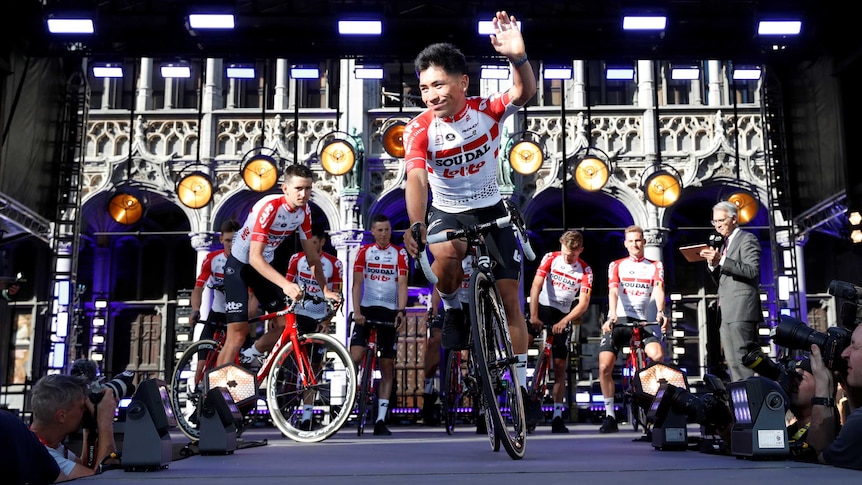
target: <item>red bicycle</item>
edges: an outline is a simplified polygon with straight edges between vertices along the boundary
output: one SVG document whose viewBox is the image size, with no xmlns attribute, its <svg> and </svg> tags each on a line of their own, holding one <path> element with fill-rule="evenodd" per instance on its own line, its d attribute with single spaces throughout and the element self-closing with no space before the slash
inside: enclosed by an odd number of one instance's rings
<svg viewBox="0 0 862 485">
<path fill-rule="evenodd" d="M 265 321 L 284 316 L 286 320 L 282 334 L 256 374 L 256 386 L 266 389 L 266 402 L 273 422 L 285 436 L 299 442 L 315 442 L 324 440 L 339 430 L 351 414 L 356 394 L 356 372 L 348 351 L 341 342 L 328 334 L 310 333 L 299 336 L 294 309 L 305 301 L 326 302 L 330 318 L 340 306 L 340 302 L 309 295 L 304 292 L 297 300 L 287 299 L 286 309 L 253 318 L 250 323 Z M 198 416 L 204 393 L 204 378 L 207 372 L 216 367 L 217 357 L 225 342 L 226 328 L 220 325 L 212 339 L 199 340 L 191 345 L 179 358 L 171 383 L 171 402 L 180 430 L 192 440 L 199 440 Z M 306 415 L 311 408 L 311 419 Z"/>
<path fill-rule="evenodd" d="M 622 371 L 623 399 L 627 412 L 629 422 L 635 432 L 640 427 L 645 433 L 649 433 L 652 425 L 647 418 L 647 410 L 639 404 L 635 394 L 634 379 L 637 374 L 647 367 L 647 357 L 643 340 L 646 337 L 644 327 L 648 325 L 659 325 L 653 322 L 629 321 L 624 323 L 616 323 L 614 327 L 626 327 L 631 329 L 630 350 Z"/>
<path fill-rule="evenodd" d="M 360 362 L 356 372 L 358 377 L 359 389 L 356 401 L 358 406 L 357 415 L 358 426 L 357 435 L 361 436 L 368 420 L 372 415 L 375 408 L 377 394 L 376 389 L 376 375 L 379 370 L 378 362 L 377 331 L 377 326 L 395 327 L 395 323 L 366 319 L 365 325 L 370 325 L 369 334 L 364 357 Z M 348 320 L 354 322 L 352 312 Z"/>
<path fill-rule="evenodd" d="M 544 335 L 543 342 L 543 347 L 538 357 L 532 377 L 528 381 L 528 398 L 534 402 L 538 402 L 541 407 L 548 385 L 548 377 L 553 361 L 552 350 L 554 339 L 554 334 L 549 325 L 544 327 L 540 335 Z M 536 429 L 536 423 L 527 422 L 527 430 L 530 434 Z"/>
</svg>

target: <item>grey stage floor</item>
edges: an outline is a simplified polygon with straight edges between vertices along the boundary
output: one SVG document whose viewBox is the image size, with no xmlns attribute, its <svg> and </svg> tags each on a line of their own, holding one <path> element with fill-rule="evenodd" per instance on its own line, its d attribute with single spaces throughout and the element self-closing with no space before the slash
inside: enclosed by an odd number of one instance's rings
<svg viewBox="0 0 862 485">
<path fill-rule="evenodd" d="M 690 451 L 658 451 L 648 443 L 632 441 L 640 435 L 628 429 L 612 435 L 600 435 L 595 424 L 571 424 L 569 435 L 551 434 L 549 426 L 539 427 L 528 439 L 526 455 L 523 460 L 513 462 L 504 451 L 492 452 L 486 436 L 476 435 L 473 428 L 462 428 L 450 437 L 442 429 L 417 426 L 392 427 L 393 435 L 388 437 L 356 436 L 355 427 L 346 427 L 327 441 L 313 444 L 299 444 L 283 438 L 275 428 L 252 429 L 243 434 L 243 440 L 268 440 L 265 446 L 237 449 L 233 455 L 213 456 L 197 455 L 171 462 L 166 469 L 149 472 L 131 472 L 112 470 L 85 480 L 124 484 L 149 483 L 181 483 L 185 485 L 241 485 L 278 483 L 327 484 L 354 484 L 405 483 L 410 485 L 460 483 L 501 485 L 510 484 L 528 485 L 565 483 L 662 485 L 757 484 L 790 484 L 860 483 L 862 472 L 793 461 L 761 461 Z M 171 437 L 175 448 L 186 442 L 178 433 Z M 696 428 L 690 428 L 690 436 L 700 436 Z"/>
</svg>

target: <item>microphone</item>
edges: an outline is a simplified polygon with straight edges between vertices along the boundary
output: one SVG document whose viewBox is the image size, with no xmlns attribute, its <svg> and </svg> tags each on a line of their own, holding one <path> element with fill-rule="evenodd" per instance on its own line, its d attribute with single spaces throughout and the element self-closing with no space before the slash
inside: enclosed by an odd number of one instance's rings
<svg viewBox="0 0 862 485">
<path fill-rule="evenodd" d="M 86 359 L 78 359 L 73 362 L 70 372 L 70 375 L 86 379 L 88 384 L 97 380 L 98 370 L 96 363 L 94 361 Z"/>
<path fill-rule="evenodd" d="M 712 232 L 709 236 L 706 245 L 713 249 L 718 250 L 723 246 L 725 239 L 720 233 L 716 232 Z"/>
</svg>

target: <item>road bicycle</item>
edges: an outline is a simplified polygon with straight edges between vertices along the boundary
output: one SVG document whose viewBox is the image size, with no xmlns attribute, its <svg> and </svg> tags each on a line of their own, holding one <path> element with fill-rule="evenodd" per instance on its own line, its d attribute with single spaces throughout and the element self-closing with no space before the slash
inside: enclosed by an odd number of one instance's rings
<svg viewBox="0 0 862 485">
<path fill-rule="evenodd" d="M 552 349 L 555 336 L 550 325 L 545 325 L 541 333 L 543 345 L 535 365 L 533 374 L 529 381 L 527 398 L 541 406 L 547 391 L 548 383 L 548 377 L 553 361 Z M 529 422 L 527 426 L 528 433 L 532 433 L 536 427 L 536 423 Z"/>
<path fill-rule="evenodd" d="M 627 412 L 628 420 L 635 432 L 640 427 L 646 434 L 650 433 L 652 425 L 647 418 L 647 410 L 639 404 L 635 391 L 634 379 L 641 371 L 647 367 L 647 357 L 645 349 L 644 338 L 649 336 L 644 327 L 648 325 L 659 325 L 655 322 L 633 321 L 615 323 L 614 328 L 623 327 L 632 329 L 629 346 L 630 350 L 622 370 L 623 399 Z"/>
<path fill-rule="evenodd" d="M 316 442 L 324 440 L 339 430 L 347 420 L 353 408 L 356 392 L 357 377 L 350 355 L 342 343 L 328 334 L 310 333 L 299 335 L 294 310 L 305 301 L 317 303 L 326 302 L 330 318 L 337 311 L 341 302 L 309 295 L 304 290 L 301 297 L 294 300 L 286 298 L 286 307 L 282 310 L 249 319 L 250 324 L 270 320 L 284 316 L 286 321 L 281 336 L 256 373 L 256 385 L 266 389 L 266 401 L 272 421 L 284 435 L 298 442 Z M 206 373 L 216 367 L 217 357 L 224 344 L 226 335 L 225 326 L 220 326 L 212 339 L 199 340 L 184 351 L 176 366 L 171 383 L 171 403 L 180 430 L 193 441 L 198 440 L 200 435 L 197 419 L 204 392 L 204 380 Z M 304 412 L 310 405 L 313 409 L 311 420 Z"/>
<path fill-rule="evenodd" d="M 369 417 L 373 417 L 377 395 L 375 381 L 375 375 L 379 371 L 377 341 L 377 326 L 395 327 L 395 322 L 386 322 L 366 319 L 365 325 L 370 325 L 368 338 L 364 357 L 357 366 L 357 372 L 359 387 L 356 403 L 358 408 L 357 413 L 357 435 L 362 436 Z M 352 312 L 349 317 L 349 322 L 354 322 Z"/>
<path fill-rule="evenodd" d="M 492 261 L 483 237 L 496 228 L 512 227 L 528 259 L 535 259 L 535 255 L 529 244 L 522 218 L 514 205 L 506 201 L 508 215 L 489 222 L 471 225 L 458 230 L 429 235 L 426 239 L 428 245 L 456 239 L 466 239 L 470 253 L 475 255 L 469 285 L 469 311 L 472 334 L 472 356 L 475 360 L 476 372 L 482 391 L 481 407 L 484 406 L 489 438 L 495 452 L 501 443 L 512 459 L 522 459 L 525 453 L 526 431 L 524 404 L 516 369 L 518 358 L 513 354 L 506 315 L 496 281 L 492 273 Z M 436 284 L 437 279 L 430 267 L 424 245 L 420 244 L 418 260 L 430 284 Z M 421 242 L 418 225 L 411 228 L 415 240 Z"/>
</svg>

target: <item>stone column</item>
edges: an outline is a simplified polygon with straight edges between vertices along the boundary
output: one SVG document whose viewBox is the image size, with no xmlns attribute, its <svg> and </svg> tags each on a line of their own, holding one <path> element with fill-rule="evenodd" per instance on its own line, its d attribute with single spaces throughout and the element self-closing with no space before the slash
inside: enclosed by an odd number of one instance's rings
<svg viewBox="0 0 862 485">
<path fill-rule="evenodd" d="M 669 228 L 654 227 L 644 230 L 644 238 L 646 239 L 645 248 L 645 258 L 655 261 L 662 261 L 662 250 L 668 241 Z M 657 309 L 654 299 L 650 304 L 647 313 L 648 320 L 655 321 L 656 317 Z M 665 288 L 665 300 L 666 306 L 665 311 L 667 315 L 670 306 L 666 304 L 669 297 L 669 291 Z"/>
<path fill-rule="evenodd" d="M 152 58 L 142 58 L 140 62 L 140 70 L 137 81 L 137 89 L 135 107 L 135 111 L 143 111 L 152 109 L 152 76 L 153 62 Z"/>
<path fill-rule="evenodd" d="M 289 68 L 286 59 L 277 59 L 276 64 L 276 71 L 274 93 L 274 105 L 273 107 L 275 111 L 284 110 L 288 109 L 289 99 L 289 94 L 287 85 Z"/>
<path fill-rule="evenodd" d="M 353 310 L 351 296 L 353 281 L 353 267 L 358 251 L 362 244 L 365 232 L 361 229 L 347 229 L 329 232 L 329 239 L 337 251 L 337 256 L 344 266 L 344 276 L 343 293 L 344 303 L 342 309 L 333 319 L 335 327 L 335 337 L 348 346 L 349 332 L 347 317 Z"/>
<path fill-rule="evenodd" d="M 709 60 L 707 72 L 708 74 L 708 88 L 707 105 L 711 107 L 717 107 L 722 105 L 722 76 L 723 70 L 721 62 L 716 60 Z"/>
</svg>

